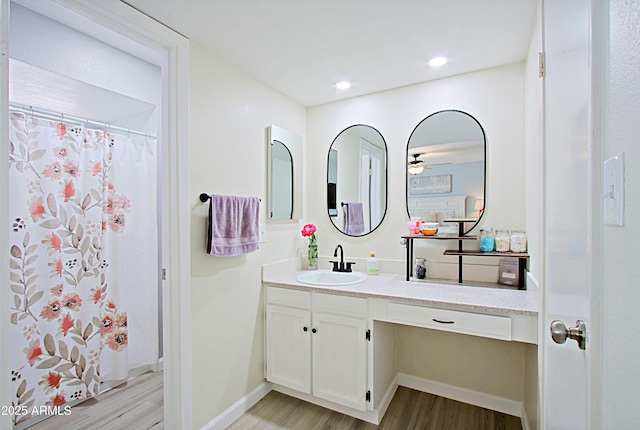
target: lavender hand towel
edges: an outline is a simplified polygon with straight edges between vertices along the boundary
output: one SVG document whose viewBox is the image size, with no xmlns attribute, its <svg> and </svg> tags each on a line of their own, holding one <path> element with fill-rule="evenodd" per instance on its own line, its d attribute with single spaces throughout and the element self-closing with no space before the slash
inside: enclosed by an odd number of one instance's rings
<svg viewBox="0 0 640 430">
<path fill-rule="evenodd" d="M 256 197 L 242 197 L 217 195 L 213 194 L 210 200 L 207 240 L 207 252 L 212 255 L 226 257 L 236 256 L 249 253 L 257 250 L 259 242 L 259 210 L 260 200 Z"/>
<path fill-rule="evenodd" d="M 345 233 L 348 234 L 355 235 L 360 234 L 364 232 L 364 220 L 363 207 L 362 203 L 346 203 L 345 222 Z"/>
</svg>

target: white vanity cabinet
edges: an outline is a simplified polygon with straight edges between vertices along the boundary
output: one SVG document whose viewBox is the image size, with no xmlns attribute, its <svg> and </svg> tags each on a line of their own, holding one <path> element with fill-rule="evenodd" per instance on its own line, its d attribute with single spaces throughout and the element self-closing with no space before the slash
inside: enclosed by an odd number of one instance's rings
<svg viewBox="0 0 640 430">
<path fill-rule="evenodd" d="M 266 377 L 270 382 L 350 408 L 362 411 L 367 409 L 367 299 L 326 294 L 268 286 L 266 292 Z"/>
<path fill-rule="evenodd" d="M 273 305 L 267 305 L 266 312 L 267 341 L 266 346 L 266 378 L 270 381 L 311 395 L 311 339 L 310 335 L 311 311 Z"/>
<path fill-rule="evenodd" d="M 398 385 L 403 384 L 437 394 L 457 395 L 463 401 L 470 402 L 470 394 L 478 406 L 486 407 L 486 395 L 453 386 L 443 388 L 440 384 L 408 377 L 398 371 L 398 326 L 410 326 L 506 341 L 535 344 L 537 340 L 537 311 L 525 291 L 431 284 L 418 285 L 402 280 L 401 276 L 381 275 L 352 286 L 325 288 L 298 285 L 292 275 L 278 275 L 271 283 L 263 278 L 265 297 L 265 375 L 274 390 L 379 425 Z M 513 401 L 505 400 L 497 410 L 513 414 Z"/>
</svg>

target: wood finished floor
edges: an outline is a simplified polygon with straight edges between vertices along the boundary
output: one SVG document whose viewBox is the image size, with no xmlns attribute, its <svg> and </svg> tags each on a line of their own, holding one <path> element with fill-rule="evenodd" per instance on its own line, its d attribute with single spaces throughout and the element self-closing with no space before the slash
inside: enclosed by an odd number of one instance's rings
<svg viewBox="0 0 640 430">
<path fill-rule="evenodd" d="M 144 374 L 95 397 L 85 401 L 73 407 L 70 415 L 53 416 L 28 428 L 28 430 L 45 430 L 58 429 L 81 430 L 124 430 L 164 430 L 163 401 L 163 372 Z"/>
<path fill-rule="evenodd" d="M 344 430 L 348 429 L 359 430 L 400 430 L 404 429 L 447 430 L 522 430 L 520 418 L 399 386 L 382 421 L 378 426 L 272 391 L 230 426 L 226 430 L 274 430 L 278 429 L 303 430 Z"/>
<path fill-rule="evenodd" d="M 444 430 L 522 430 L 520 418 L 485 409 L 399 386 L 379 427 L 375 425 L 272 391 L 230 426 L 227 430 L 347 430 L 373 430 L 431 429 Z M 68 429 L 79 430 L 109 430 L 113 429 L 142 430 L 164 430 L 163 413 L 163 387 L 162 372 L 144 374 L 109 391 L 73 407 L 70 416 L 55 416 L 31 426 L 29 430 Z"/>
</svg>

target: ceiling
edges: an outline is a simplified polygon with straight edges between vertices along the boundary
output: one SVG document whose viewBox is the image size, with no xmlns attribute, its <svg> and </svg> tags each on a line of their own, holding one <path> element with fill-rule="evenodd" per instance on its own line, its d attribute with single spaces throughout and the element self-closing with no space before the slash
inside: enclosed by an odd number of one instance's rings
<svg viewBox="0 0 640 430">
<path fill-rule="evenodd" d="M 177 31 L 272 88 L 307 107 L 427 81 L 453 75 L 522 61 L 526 56 L 536 16 L 536 0 L 230 0 L 122 0 L 126 3 Z M 445 55 L 451 61 L 441 68 L 429 68 L 427 60 L 436 55 Z M 352 81 L 353 86 L 347 90 L 336 90 L 333 85 L 340 80 Z"/>
</svg>

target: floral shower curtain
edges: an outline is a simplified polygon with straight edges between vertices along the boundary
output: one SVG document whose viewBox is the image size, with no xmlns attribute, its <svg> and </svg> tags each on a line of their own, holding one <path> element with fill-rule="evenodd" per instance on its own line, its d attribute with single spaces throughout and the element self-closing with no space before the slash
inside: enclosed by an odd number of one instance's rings
<svg viewBox="0 0 640 430">
<path fill-rule="evenodd" d="M 100 382 L 125 379 L 130 369 L 158 362 L 158 258 L 156 141 L 149 139 L 135 139 L 98 130 L 40 119 L 19 113 L 10 113 L 10 214 L 12 223 L 10 237 L 11 340 L 12 380 L 15 395 L 14 406 L 29 412 L 41 406 L 60 406 L 70 401 L 92 397 L 100 392 Z M 30 414 L 15 414 L 16 423 L 29 418 Z"/>
</svg>

